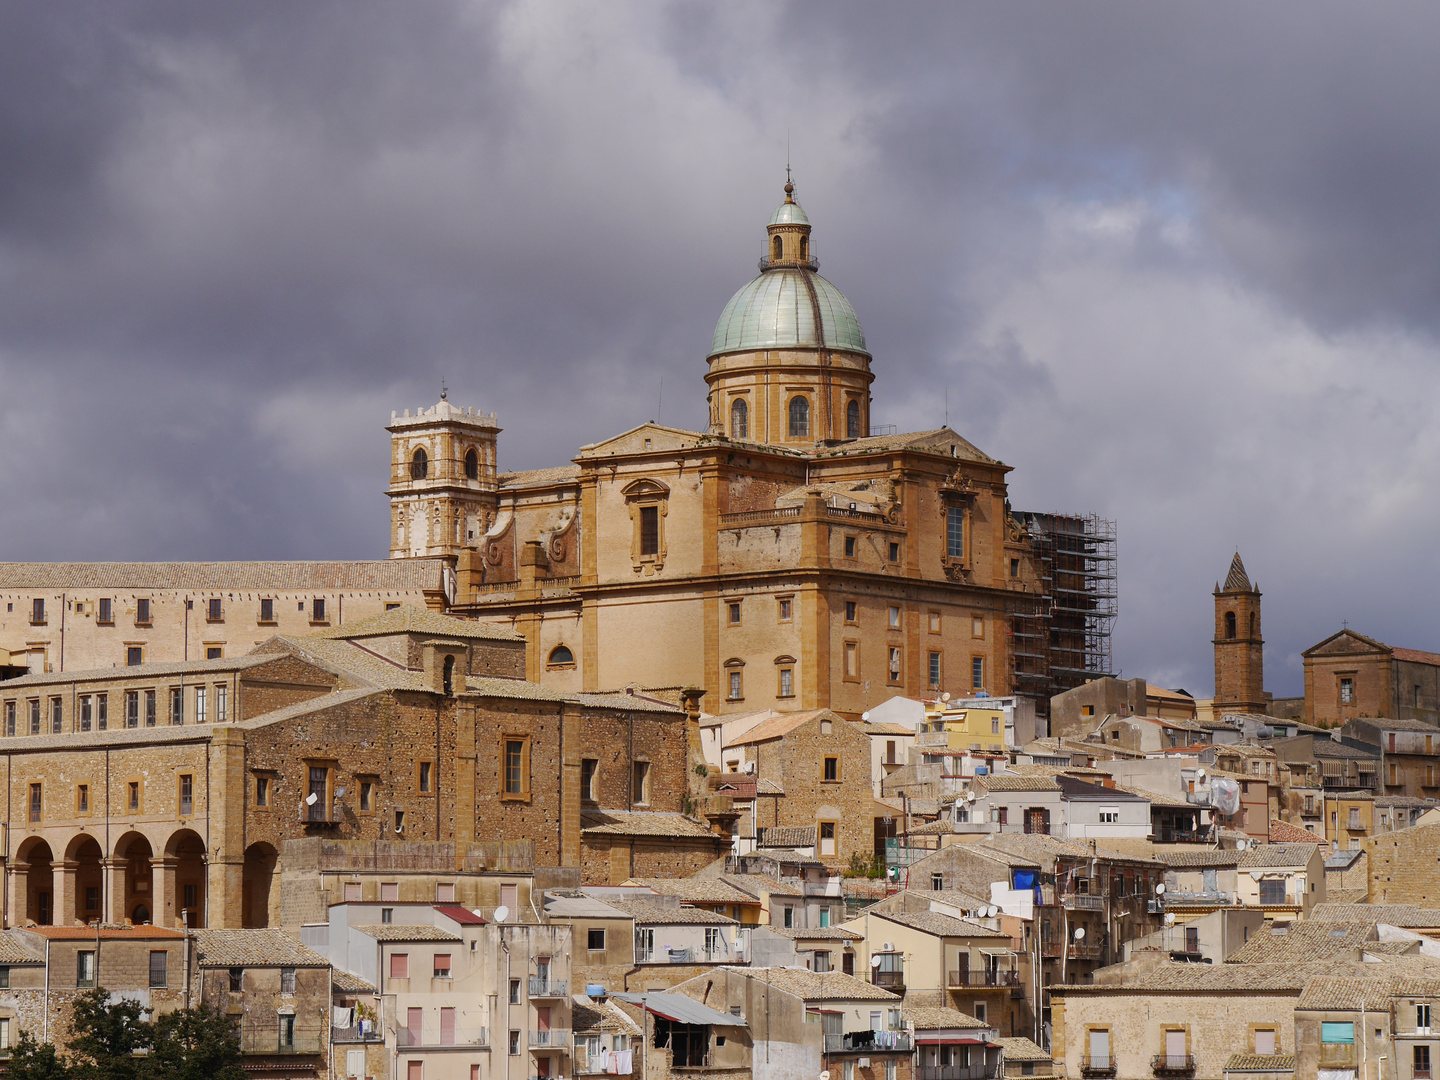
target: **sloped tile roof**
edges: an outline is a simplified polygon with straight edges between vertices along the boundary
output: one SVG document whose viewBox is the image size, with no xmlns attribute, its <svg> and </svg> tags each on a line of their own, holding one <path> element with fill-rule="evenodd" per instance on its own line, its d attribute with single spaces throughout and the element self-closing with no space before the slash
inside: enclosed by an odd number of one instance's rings
<svg viewBox="0 0 1440 1080">
<path fill-rule="evenodd" d="M 31 687 L 64 683 L 115 680 L 134 682 L 171 677 L 226 672 L 241 672 L 272 661 L 276 657 L 248 654 L 242 657 L 169 663 L 159 663 L 75 671 L 29 674 L 5 681 L 3 685 L 6 691 Z"/>
<path fill-rule="evenodd" d="M 805 928 L 785 927 L 771 924 L 759 928 L 775 933 L 792 940 L 864 940 L 864 935 L 846 929 L 840 926 Z"/>
<path fill-rule="evenodd" d="M 982 1029 L 989 1028 L 989 1024 L 971 1015 L 949 1007 L 907 1005 L 902 1008 L 902 1019 L 917 1030 L 964 1029 Z"/>
<path fill-rule="evenodd" d="M 821 709 L 794 713 L 786 713 L 775 716 L 761 722 L 753 728 L 725 744 L 726 749 L 780 738 L 829 710 Z M 850 723 L 832 714 L 835 719 L 845 723 Z"/>
<path fill-rule="evenodd" d="M 756 903 L 756 897 L 742 891 L 722 878 L 632 878 L 621 884 L 647 887 L 659 894 L 676 898 L 684 902 L 693 903 L 738 905 Z"/>
<path fill-rule="evenodd" d="M 1407 648 L 1393 647 L 1392 654 L 1395 659 L 1411 662 L 1436 666 L 1440 666 L 1440 654 Z"/>
<path fill-rule="evenodd" d="M 951 429 L 942 428 L 928 431 L 871 437 L 847 441 L 832 448 L 818 452 L 815 457 L 826 457 L 911 449 L 952 456 L 950 449 L 952 445 L 956 447 L 954 457 L 994 464 L 995 459 L 991 458 Z"/>
<path fill-rule="evenodd" d="M 1252 587 L 1239 554 L 1235 552 L 1223 588 L 1223 592 L 1250 592 Z"/>
<path fill-rule="evenodd" d="M 497 480 L 499 487 L 507 489 L 577 483 L 580 477 L 580 467 L 572 465 L 554 467 L 498 474 Z"/>
<path fill-rule="evenodd" d="M 815 843 L 816 826 L 778 826 L 767 828 L 762 828 L 758 846 L 762 848 L 771 847 L 813 847 Z"/>
<path fill-rule="evenodd" d="M 1421 908 L 1415 905 L 1394 904 L 1340 903 L 1326 901 L 1314 906 L 1309 916 L 1309 920 L 1362 921 L 1370 919 L 1403 928 L 1425 928 L 1440 927 L 1440 910 Z"/>
<path fill-rule="evenodd" d="M 1314 833 L 1288 822 L 1271 818 L 1269 824 L 1269 834 L 1268 839 L 1270 844 L 1299 843 L 1318 843 L 1323 842 L 1323 838 Z"/>
<path fill-rule="evenodd" d="M 378 941 L 405 942 L 446 941 L 461 941 L 458 935 L 434 926 L 409 924 L 358 924 L 354 929 Z"/>
<path fill-rule="evenodd" d="M 572 998 L 572 1029 L 576 1034 L 599 1032 L 622 1032 L 637 1036 L 642 1034 L 640 1026 L 611 1001 L 599 1002 L 577 994 Z"/>
<path fill-rule="evenodd" d="M 1393 989 L 1393 978 L 1387 975 L 1376 977 L 1317 976 L 1308 982 L 1296 1005 L 1296 1010 L 1344 1011 L 1366 1009 L 1388 1009 Z"/>
<path fill-rule="evenodd" d="M 1323 838 L 1315 837 L 1313 841 L 1305 843 L 1266 844 L 1247 850 L 1242 856 L 1238 865 L 1240 869 L 1305 867 L 1315 854 L 1316 846 L 1323 843 Z"/>
<path fill-rule="evenodd" d="M 877 911 L 871 910 L 870 914 L 925 933 L 942 937 L 977 937 L 1009 939 L 1009 935 L 966 919 L 960 919 L 934 911 L 909 913 Z"/>
<path fill-rule="evenodd" d="M 1243 853 L 1234 849 L 1224 850 L 1199 849 L 1191 851 L 1175 851 L 1158 853 L 1156 857 L 1169 868 L 1179 870 L 1190 868 L 1230 868 L 1237 867 Z"/>
<path fill-rule="evenodd" d="M 414 605 L 405 605 L 354 622 L 332 627 L 307 636 L 326 639 L 348 639 L 406 633 L 416 633 L 439 638 L 492 640 L 523 642 L 525 638 L 511 629 L 497 624 L 451 617 Z"/>
<path fill-rule="evenodd" d="M 197 962 L 202 967 L 330 967 L 330 960 L 279 929 L 209 929 L 192 931 L 197 951 Z"/>
<path fill-rule="evenodd" d="M 1283 963 L 1325 959 L 1334 956 L 1358 956 L 1358 950 L 1374 937 L 1374 921 L 1352 923 L 1300 921 L 1281 927 L 1268 919 L 1245 943 L 1228 958 L 1227 963 L 1253 964 L 1258 963 Z"/>
<path fill-rule="evenodd" d="M 620 898 L 612 899 L 607 897 L 604 902 L 608 906 L 630 914 L 637 924 L 658 925 L 738 925 L 738 921 L 722 914 L 690 906 L 670 906 L 639 898 Z"/>
<path fill-rule="evenodd" d="M 780 990 L 790 993 L 809 1001 L 846 1000 L 900 1001 L 899 996 L 849 975 L 835 971 L 821 973 L 799 968 L 770 967 L 749 969 L 739 968 L 735 969 Z"/>
<path fill-rule="evenodd" d="M 1237 1071 L 1270 1072 L 1292 1072 L 1295 1067 L 1295 1054 L 1285 1054 L 1263 1055 L 1243 1053 L 1235 1053 L 1228 1058 L 1223 1068 L 1226 1072 Z"/>
<path fill-rule="evenodd" d="M 976 783 L 987 791 L 993 792 L 1060 791 L 1060 785 L 1053 775 L 1026 775 L 1001 773 L 977 778 Z"/>
<path fill-rule="evenodd" d="M 436 558 L 349 561 L 304 561 L 192 562 L 0 563 L 0 590 L 50 589 L 61 590 L 105 589 L 147 591 L 173 590 L 204 591 L 252 590 L 286 592 L 328 592 L 358 590 L 398 591 L 443 590 L 444 559 Z"/>
<path fill-rule="evenodd" d="M 0 964 L 15 965 L 44 964 L 45 960 L 44 951 L 35 947 L 23 937 L 11 929 L 0 933 Z"/>
<path fill-rule="evenodd" d="M 1010 1061 L 1049 1061 L 1053 1059 L 1051 1053 L 1027 1038 L 1019 1037 L 998 1037 L 996 1041 L 1003 1047 L 1005 1060 Z"/>
<path fill-rule="evenodd" d="M 704 826 L 685 817 L 678 812 L 648 811 L 597 810 L 581 812 L 581 830 L 583 834 L 683 838 L 706 838 L 718 842 L 725 842 L 725 838 L 719 837 Z"/>
<path fill-rule="evenodd" d="M 332 968 L 332 985 L 334 990 L 344 993 L 375 993 L 376 987 L 359 976 L 336 968 Z"/>
</svg>

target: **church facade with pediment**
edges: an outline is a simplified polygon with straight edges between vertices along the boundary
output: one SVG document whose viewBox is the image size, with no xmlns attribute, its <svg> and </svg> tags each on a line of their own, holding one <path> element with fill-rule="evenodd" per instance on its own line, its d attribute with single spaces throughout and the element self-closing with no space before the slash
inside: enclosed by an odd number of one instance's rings
<svg viewBox="0 0 1440 1080">
<path fill-rule="evenodd" d="M 1027 527 L 1007 508 L 1007 467 L 948 428 L 908 434 L 875 434 L 871 427 L 872 358 L 858 319 L 843 293 L 818 273 L 809 222 L 787 183 L 785 200 L 771 217 L 758 273 L 722 310 L 707 359 L 708 431 L 692 431 L 650 423 L 578 450 L 567 465 L 524 472 L 498 473 L 496 418 L 448 404 L 392 418 L 392 557 L 451 557 L 457 571 L 452 613 L 507 623 L 531 641 L 528 677 L 565 690 L 699 687 L 708 713 L 829 708 L 853 718 L 890 697 L 1030 693 L 1044 715 L 1054 684 L 1043 677 L 1018 687 L 1015 613 L 1042 614 L 1049 598 Z"/>
</svg>

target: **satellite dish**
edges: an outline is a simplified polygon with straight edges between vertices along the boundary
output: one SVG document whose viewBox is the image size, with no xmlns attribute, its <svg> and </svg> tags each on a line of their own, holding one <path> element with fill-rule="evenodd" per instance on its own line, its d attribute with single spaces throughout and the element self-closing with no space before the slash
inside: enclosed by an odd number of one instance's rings
<svg viewBox="0 0 1440 1080">
<path fill-rule="evenodd" d="M 881 962 L 881 957 L 877 955 L 871 957 L 870 964 L 871 968 L 878 968 Z"/>
<path fill-rule="evenodd" d="M 1165 926 L 1170 926 L 1174 924 L 1175 920 L 1175 915 L 1172 913 L 1166 913 L 1164 920 Z"/>
<path fill-rule="evenodd" d="M 1078 942 L 1083 940 L 1085 936 L 1085 931 L 1084 927 L 1077 927 L 1074 933 L 1074 939 Z"/>
<path fill-rule="evenodd" d="M 308 806 L 313 806 L 318 800 L 318 796 L 312 792 L 305 800 L 305 804 Z"/>
<path fill-rule="evenodd" d="M 944 692 L 941 696 L 941 701 L 947 703 L 951 700 L 951 696 L 948 692 Z"/>
<path fill-rule="evenodd" d="M 819 1080 L 831 1080 L 831 1076 L 829 1070 L 823 1070 L 819 1075 Z"/>
<path fill-rule="evenodd" d="M 1165 884 L 1163 882 L 1156 885 L 1155 890 L 1156 895 L 1164 895 L 1166 888 Z"/>
<path fill-rule="evenodd" d="M 965 799 L 967 803 L 972 803 L 975 801 L 976 797 L 973 790 L 967 790 L 965 795 Z"/>
<path fill-rule="evenodd" d="M 869 721 L 870 717 L 870 713 L 867 711 L 862 713 L 862 721 Z"/>
<path fill-rule="evenodd" d="M 1197 770 L 1197 778 L 1202 781 L 1206 778 L 1206 771 L 1202 768 Z"/>
<path fill-rule="evenodd" d="M 494 910 L 493 916 L 495 923 L 504 923 L 508 918 L 510 913 L 507 906 L 501 905 Z"/>
</svg>

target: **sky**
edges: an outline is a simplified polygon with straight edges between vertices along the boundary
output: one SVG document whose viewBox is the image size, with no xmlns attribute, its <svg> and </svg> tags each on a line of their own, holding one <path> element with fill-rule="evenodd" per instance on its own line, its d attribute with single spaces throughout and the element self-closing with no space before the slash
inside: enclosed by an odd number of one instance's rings
<svg viewBox="0 0 1440 1080">
<path fill-rule="evenodd" d="M 580 446 L 651 419 L 695 429 L 705 425 L 705 353 L 724 302 L 753 275 L 789 157 L 823 272 L 855 305 L 875 360 L 873 422 L 917 431 L 949 424 L 1007 465 L 1016 508 L 1099 514 L 1117 523 L 1121 596 L 1113 653 L 1120 673 L 1207 696 L 1212 688 L 1213 589 L 1237 549 L 1263 594 L 1268 690 L 1301 694 L 1301 651 L 1346 626 L 1394 645 L 1440 650 L 1435 547 L 1440 515 L 1440 7 L 1425 4 L 1251 3 L 668 3 L 263 2 L 2 2 L 0 25 L 0 560 L 381 558 L 386 554 L 389 412 L 449 400 L 499 413 L 502 470 L 562 464 Z"/>
</svg>

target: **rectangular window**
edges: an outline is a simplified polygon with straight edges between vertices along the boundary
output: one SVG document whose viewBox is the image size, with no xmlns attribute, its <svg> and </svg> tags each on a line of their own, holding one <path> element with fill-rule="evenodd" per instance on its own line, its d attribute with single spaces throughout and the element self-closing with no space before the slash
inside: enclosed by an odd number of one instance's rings
<svg viewBox="0 0 1440 1080">
<path fill-rule="evenodd" d="M 937 611 L 931 611 L 928 613 L 929 627 L 929 632 L 933 634 L 937 634 L 941 632 L 941 614 Z"/>
<path fill-rule="evenodd" d="M 602 951 L 606 949 L 606 931 L 602 928 L 592 928 L 587 931 L 587 949 L 590 951 Z"/>
<path fill-rule="evenodd" d="M 363 812 L 369 812 L 373 810 L 373 782 L 368 780 L 360 781 L 359 790 L 359 809 Z"/>
<path fill-rule="evenodd" d="M 96 730 L 106 730 L 108 725 L 108 694 L 98 694 L 95 698 L 96 714 L 95 718 L 96 722 Z"/>
<path fill-rule="evenodd" d="M 854 679 L 859 677 L 858 649 L 858 642 L 844 642 L 844 671 L 845 677 Z"/>
<path fill-rule="evenodd" d="M 163 988 L 167 987 L 168 952 L 163 950 L 150 951 L 149 958 L 149 987 L 154 988 Z"/>
<path fill-rule="evenodd" d="M 76 969 L 76 986 L 80 988 L 95 986 L 95 952 L 91 950 L 83 950 L 76 953 L 77 964 Z"/>
<path fill-rule="evenodd" d="M 900 544 L 897 542 L 890 542 L 888 548 L 888 555 L 890 563 L 898 563 L 900 560 Z"/>
<path fill-rule="evenodd" d="M 418 765 L 418 788 L 421 793 L 429 793 L 431 789 L 431 777 L 432 763 L 428 762 L 420 762 Z"/>
<path fill-rule="evenodd" d="M 88 784 L 79 784 L 76 790 L 76 805 L 77 813 L 82 814 L 88 814 L 90 809 L 89 804 L 89 795 Z"/>
<path fill-rule="evenodd" d="M 510 1056 L 519 1056 L 521 1052 L 520 1045 L 520 1030 L 509 1030 L 508 1045 L 508 1052 Z"/>
<path fill-rule="evenodd" d="M 901 677 L 902 663 L 901 648 L 891 646 L 888 650 L 888 678 L 891 683 L 898 683 Z"/>
<path fill-rule="evenodd" d="M 308 770 L 309 788 L 306 801 L 309 807 L 308 820 L 325 822 L 328 818 L 328 768 L 324 766 L 310 766 Z"/>
<path fill-rule="evenodd" d="M 1354 1045 L 1354 1023 L 1350 1021 L 1324 1021 L 1321 1026 L 1322 1043 L 1334 1045 Z"/>
<path fill-rule="evenodd" d="M 1259 882 L 1260 901 L 1262 905 L 1280 905 L 1286 903 L 1286 882 L 1282 879 L 1266 879 Z"/>
<path fill-rule="evenodd" d="M 742 672 L 737 669 L 729 671 L 729 700 L 741 700 L 743 696 L 742 676 Z"/>
<path fill-rule="evenodd" d="M 787 698 L 794 696 L 793 681 L 793 669 L 789 667 L 783 667 L 779 669 L 779 680 L 778 697 Z"/>
<path fill-rule="evenodd" d="M 964 556 L 964 512 L 963 507 L 949 505 L 946 509 L 946 553 L 948 558 L 961 560 Z"/>
<path fill-rule="evenodd" d="M 151 621 L 151 601 L 147 598 L 137 598 L 136 603 L 136 616 L 135 620 L 137 624 L 149 624 Z"/>
<path fill-rule="evenodd" d="M 128 783 L 128 809 L 132 812 L 139 812 L 141 804 L 140 791 L 141 784 L 137 781 L 132 781 Z"/>
<path fill-rule="evenodd" d="M 640 553 L 642 557 L 658 555 L 659 543 L 658 539 L 659 531 L 659 506 L 643 506 L 639 508 L 640 544 Z"/>
<path fill-rule="evenodd" d="M 520 992 L 520 979 L 511 979 L 509 983 L 509 996 L 508 1000 L 510 1005 L 517 1005 L 521 1003 Z"/>
<path fill-rule="evenodd" d="M 737 625 L 741 623 L 741 604 L 738 602 L 732 602 L 727 604 L 728 616 L 728 622 L 732 625 Z"/>
<path fill-rule="evenodd" d="M 155 690 L 148 690 L 144 692 L 145 700 L 145 726 L 152 727 L 156 725 L 157 719 L 157 696 Z"/>
<path fill-rule="evenodd" d="M 836 756 L 825 756 L 823 760 L 823 765 L 822 780 L 828 782 L 838 782 L 839 778 L 839 758 Z"/>
<path fill-rule="evenodd" d="M 393 979 L 398 978 L 408 978 L 408 953 L 397 952 L 391 954 L 389 977 Z"/>
<path fill-rule="evenodd" d="M 1431 1006 L 1428 1004 L 1418 1004 L 1416 1007 L 1416 1026 L 1418 1031 L 1428 1032 L 1431 1026 Z"/>
<path fill-rule="evenodd" d="M 236 993 L 242 992 L 243 986 L 243 975 L 244 971 L 243 967 L 233 967 L 228 969 L 228 986 L 229 992 Z"/>
<path fill-rule="evenodd" d="M 92 727 L 93 710 L 91 697 L 87 695 L 79 697 L 78 730 L 83 731 L 90 731 Z"/>
<path fill-rule="evenodd" d="M 5 734 L 12 737 L 16 735 L 16 703 L 13 701 L 6 701 L 4 707 L 5 729 Z"/>
<path fill-rule="evenodd" d="M 435 953 L 433 959 L 433 978 L 440 979 L 449 979 L 451 976 L 451 954 L 441 953 Z"/>
<path fill-rule="evenodd" d="M 900 625 L 901 610 L 899 606 L 891 605 L 888 609 L 888 626 L 892 629 L 898 629 Z"/>
<path fill-rule="evenodd" d="M 1019 578 L 1020 574 L 1020 558 L 1011 558 L 1010 563 L 1010 577 L 1013 579 Z"/>
<path fill-rule="evenodd" d="M 650 767 L 649 762 L 637 761 L 633 763 L 633 775 L 632 797 L 635 804 L 648 804 L 649 800 L 648 779 Z"/>
<path fill-rule="evenodd" d="M 790 621 L 792 617 L 792 599 L 788 598 L 780 598 L 778 602 L 778 617 L 780 621 Z"/>
<path fill-rule="evenodd" d="M 173 725 L 180 725 L 184 723 L 183 710 L 183 687 L 172 687 L 169 692 L 169 722 Z"/>
<path fill-rule="evenodd" d="M 215 720 L 218 724 L 227 722 L 228 716 L 228 687 L 224 685 L 215 685 Z"/>
<path fill-rule="evenodd" d="M 854 601 L 845 601 L 845 622 L 853 624 L 857 622 L 857 603 Z"/>
<path fill-rule="evenodd" d="M 939 689 L 941 684 L 941 653 L 932 651 L 928 655 L 928 684 L 931 689 Z"/>
<path fill-rule="evenodd" d="M 985 635 L 985 621 L 983 616 L 979 615 L 972 615 L 972 639 L 983 639 Z"/>
<path fill-rule="evenodd" d="M 270 598 L 262 598 L 260 602 L 260 608 L 259 621 L 263 623 L 275 622 L 274 611 L 274 600 Z"/>
<path fill-rule="evenodd" d="M 10 968 L 7 966 L 0 966 L 0 989 L 10 989 Z"/>
<path fill-rule="evenodd" d="M 53 697 L 50 703 L 51 707 L 50 711 L 51 715 L 51 734 L 60 734 L 63 730 L 63 699 L 59 697 Z"/>
<path fill-rule="evenodd" d="M 205 687 L 195 687 L 194 698 L 195 705 L 194 710 L 196 724 L 204 724 L 208 722 L 207 717 L 207 692 Z"/>
<path fill-rule="evenodd" d="M 256 776 L 255 802 L 257 807 L 263 807 L 268 806 L 269 788 L 269 778 L 262 776 Z"/>
<path fill-rule="evenodd" d="M 1350 678 L 1341 678 L 1340 682 L 1339 695 L 1341 704 L 1348 704 L 1353 703 L 1354 698 L 1353 687 L 1353 680 Z"/>
<path fill-rule="evenodd" d="M 209 598 L 207 602 L 207 621 L 222 621 L 222 603 L 220 598 Z"/>
<path fill-rule="evenodd" d="M 185 884 L 183 888 L 183 902 L 182 907 L 193 913 L 198 909 L 199 903 L 199 886 L 196 884 Z M 190 920 L 193 921 L 193 914 Z"/>
<path fill-rule="evenodd" d="M 292 995 L 296 993 L 296 969 L 293 967 L 281 967 L 281 981 L 280 992 L 283 994 L 290 994 Z"/>
<path fill-rule="evenodd" d="M 110 597 L 98 599 L 97 622 L 103 624 L 108 624 L 113 622 L 112 613 L 112 602 Z"/>
<path fill-rule="evenodd" d="M 135 728 L 139 726 L 139 716 L 140 708 L 138 691 L 126 691 L 125 696 L 125 728 Z"/>
<path fill-rule="evenodd" d="M 380 898 L 382 902 L 398 902 L 399 898 L 398 893 L 398 882 L 382 882 Z"/>
<path fill-rule="evenodd" d="M 34 699 L 29 702 L 30 724 L 30 733 L 38 735 L 41 730 L 41 723 L 40 700 Z"/>
<path fill-rule="evenodd" d="M 42 821 L 43 803 L 43 789 L 41 783 L 32 783 L 29 787 L 30 794 L 29 803 L 29 822 L 38 822 Z"/>
<path fill-rule="evenodd" d="M 1413 1072 L 1414 1080 L 1430 1080 L 1431 1074 L 1430 1049 L 1429 1045 L 1415 1045 L 1413 1049 Z"/>
<path fill-rule="evenodd" d="M 506 739 L 504 745 L 504 793 L 508 795 L 524 795 L 528 789 L 528 778 L 526 774 L 526 761 L 527 739 Z"/>
<path fill-rule="evenodd" d="M 782 908 L 782 923 L 784 927 L 789 928 L 793 927 L 794 909 L 788 905 Z"/>
<path fill-rule="evenodd" d="M 598 759 L 588 759 L 582 759 L 581 766 L 580 788 L 582 801 L 596 802 L 596 775 L 598 767 Z"/>
<path fill-rule="evenodd" d="M 832 821 L 819 822 L 819 856 L 824 857 L 834 857 L 836 853 L 836 841 L 837 823 Z"/>
<path fill-rule="evenodd" d="M 978 690 L 984 688 L 984 657 L 972 657 L 972 688 Z"/>
<path fill-rule="evenodd" d="M 455 887 L 454 883 L 437 883 L 436 888 L 436 903 L 451 904 L 455 903 Z"/>
<path fill-rule="evenodd" d="M 313 598 L 312 602 L 311 621 L 318 623 L 326 621 L 326 602 L 324 598 Z"/>
<path fill-rule="evenodd" d="M 179 815 L 184 816 L 189 816 L 193 814 L 193 776 L 189 774 L 184 774 L 179 777 Z"/>
<path fill-rule="evenodd" d="M 852 536 L 846 536 L 844 539 L 844 557 L 851 558 L 855 557 L 856 551 L 856 538 Z"/>
<path fill-rule="evenodd" d="M 143 648 L 139 646 L 128 646 L 126 652 L 127 662 L 127 666 L 141 666 L 143 663 Z"/>
<path fill-rule="evenodd" d="M 45 602 L 43 598 L 36 598 L 32 600 L 32 615 L 31 620 L 32 624 L 44 624 L 46 621 Z"/>
</svg>

